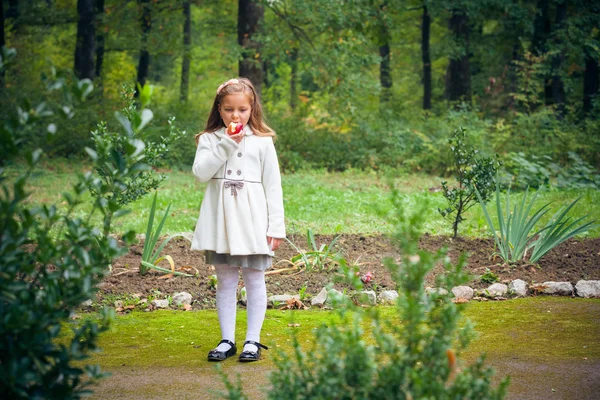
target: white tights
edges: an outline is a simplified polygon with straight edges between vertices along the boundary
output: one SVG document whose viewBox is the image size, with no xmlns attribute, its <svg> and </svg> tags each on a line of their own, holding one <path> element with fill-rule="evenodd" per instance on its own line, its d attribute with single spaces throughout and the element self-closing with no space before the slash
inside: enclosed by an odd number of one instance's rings
<svg viewBox="0 0 600 400">
<path fill-rule="evenodd" d="M 223 340 L 229 340 L 235 343 L 236 305 L 237 301 L 236 297 L 236 293 L 239 277 L 239 268 L 221 264 L 215 266 L 217 277 L 217 284 L 216 301 L 220 327 Z M 246 341 L 250 340 L 260 342 L 260 334 L 264 320 L 267 304 L 266 288 L 264 276 L 264 271 L 248 268 L 242 268 L 242 274 L 247 296 L 247 326 Z M 223 342 L 216 348 L 220 351 L 227 351 L 231 346 Z M 244 346 L 244 351 L 258 351 L 257 347 L 249 344 Z"/>
</svg>

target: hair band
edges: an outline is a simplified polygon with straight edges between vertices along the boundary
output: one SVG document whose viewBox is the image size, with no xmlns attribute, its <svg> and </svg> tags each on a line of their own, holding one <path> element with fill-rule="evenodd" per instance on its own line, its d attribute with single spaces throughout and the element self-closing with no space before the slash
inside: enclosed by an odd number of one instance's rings
<svg viewBox="0 0 600 400">
<path fill-rule="evenodd" d="M 216 94 L 219 95 L 222 90 L 222 89 L 231 84 L 238 84 L 240 80 L 236 79 L 231 79 L 222 84 L 217 88 Z"/>
</svg>

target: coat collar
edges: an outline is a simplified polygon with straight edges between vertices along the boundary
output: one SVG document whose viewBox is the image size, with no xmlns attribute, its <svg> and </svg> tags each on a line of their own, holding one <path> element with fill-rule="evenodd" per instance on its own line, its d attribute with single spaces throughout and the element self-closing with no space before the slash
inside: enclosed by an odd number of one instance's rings
<svg viewBox="0 0 600 400">
<path fill-rule="evenodd" d="M 245 134 L 245 136 L 250 136 L 254 134 L 253 130 L 251 129 L 250 125 L 246 125 L 243 129 L 243 131 Z M 226 132 L 226 127 L 223 127 L 216 131 L 215 130 L 215 134 L 217 134 L 217 136 L 228 136 L 228 134 Z"/>
</svg>

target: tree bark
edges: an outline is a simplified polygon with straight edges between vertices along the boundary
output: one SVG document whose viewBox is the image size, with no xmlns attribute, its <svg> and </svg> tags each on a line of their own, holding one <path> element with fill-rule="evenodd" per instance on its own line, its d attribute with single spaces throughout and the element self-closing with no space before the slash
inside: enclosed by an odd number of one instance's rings
<svg viewBox="0 0 600 400">
<path fill-rule="evenodd" d="M 594 97 L 598 95 L 600 88 L 600 69 L 598 64 L 598 60 L 593 57 L 590 53 L 586 51 L 585 58 L 584 83 L 583 104 L 584 113 L 587 114 L 592 111 L 593 104 L 592 103 Z"/>
<path fill-rule="evenodd" d="M 3 1 L 1 0 L 0 1 L 0 50 L 4 47 L 6 46 L 5 30 L 4 17 Z M 1 69 L 0 70 L 0 90 L 3 90 L 5 86 L 5 76 L 6 78 L 5 69 L 3 68 Z"/>
<path fill-rule="evenodd" d="M 104 30 L 105 24 L 103 23 L 99 23 L 96 30 L 96 69 L 95 73 L 96 77 L 100 78 L 101 77 L 103 61 L 104 57 L 105 49 L 105 34 Z M 103 20 L 105 13 L 105 0 L 96 0 L 96 15 L 100 17 L 100 21 L 104 21 Z"/>
<path fill-rule="evenodd" d="M 538 11 L 534 21 L 534 30 L 531 45 L 531 52 L 538 56 L 542 55 L 548 51 L 547 41 L 551 31 L 551 27 L 549 13 L 549 4 L 548 0 L 538 0 L 536 7 Z M 548 105 L 552 103 L 552 87 L 549 76 L 544 79 L 544 104 Z"/>
<path fill-rule="evenodd" d="M 9 5 L 6 15 L 7 20 L 8 19 L 12 19 L 15 27 L 17 26 L 17 24 L 16 20 L 18 19 L 19 15 L 18 4 L 18 0 L 10 0 L 8 1 Z"/>
<path fill-rule="evenodd" d="M 242 59 L 239 63 L 239 76 L 248 78 L 253 84 L 259 97 L 260 97 L 264 73 L 263 66 L 260 55 L 260 44 L 254 40 L 254 35 L 258 32 L 259 26 L 263 19 L 264 15 L 264 7 L 256 0 L 238 0 L 238 43 L 242 49 Z"/>
<path fill-rule="evenodd" d="M 447 70 L 446 77 L 446 98 L 450 101 L 456 101 L 460 100 L 470 102 L 471 100 L 471 94 L 469 54 L 469 24 L 468 17 L 461 10 L 453 10 L 452 15 L 449 21 L 449 29 L 454 38 L 454 40 L 463 44 L 464 48 L 462 55 L 451 57 Z"/>
<path fill-rule="evenodd" d="M 183 2 L 183 13 L 184 17 L 183 32 L 183 54 L 181 75 L 180 98 L 181 102 L 188 102 L 189 84 L 190 65 L 191 55 L 191 5 L 189 0 Z"/>
<path fill-rule="evenodd" d="M 380 82 L 381 88 L 380 105 L 387 103 L 391 97 L 391 89 L 393 84 L 391 72 L 390 40 L 390 34 L 388 26 L 385 19 L 385 13 L 386 1 L 380 6 L 379 13 L 380 34 L 379 41 L 379 54 L 381 59 L 380 64 Z"/>
<path fill-rule="evenodd" d="M 557 114 L 560 119 L 564 115 L 565 107 L 565 95 L 564 84 L 560 72 L 561 67 L 564 61 L 564 56 L 562 50 L 560 53 L 552 57 L 552 78 L 551 80 L 552 96 L 553 103 L 557 105 Z M 560 30 L 565 26 L 567 15 L 567 0 L 564 0 L 557 5 L 556 16 L 556 31 L 558 31 L 557 36 L 556 45 L 560 48 L 562 44 L 562 41 L 560 37 Z"/>
<path fill-rule="evenodd" d="M 430 44 L 430 30 L 431 20 L 426 4 L 423 7 L 423 13 L 421 31 L 422 34 L 421 39 L 422 61 L 423 65 L 423 86 L 424 90 L 423 99 L 423 109 L 427 110 L 431 109 L 432 83 L 431 65 Z"/>
<path fill-rule="evenodd" d="M 95 47 L 95 19 L 94 0 L 78 0 L 77 5 L 78 17 L 74 69 L 76 76 L 80 79 L 88 78 L 93 80 L 95 73 L 94 61 Z"/>
<path fill-rule="evenodd" d="M 147 47 L 149 33 L 151 30 L 151 17 L 150 0 L 138 0 L 142 7 L 142 15 L 140 21 L 142 33 L 142 39 L 137 74 L 137 82 L 142 88 L 146 83 L 149 71 L 150 57 Z M 139 97 L 139 90 L 136 85 L 135 97 Z"/>
</svg>

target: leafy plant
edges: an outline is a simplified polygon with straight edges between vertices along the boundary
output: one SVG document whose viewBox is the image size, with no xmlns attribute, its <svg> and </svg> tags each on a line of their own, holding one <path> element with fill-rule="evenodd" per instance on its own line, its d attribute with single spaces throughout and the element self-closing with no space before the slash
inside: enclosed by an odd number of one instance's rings
<svg viewBox="0 0 600 400">
<path fill-rule="evenodd" d="M 451 287 L 467 281 L 468 277 L 462 269 L 466 261 L 464 254 L 457 265 L 451 265 L 444 249 L 433 254 L 419 249 L 418 242 L 425 205 L 409 217 L 401 208 L 397 209 L 398 217 L 396 239 L 402 253 L 402 264 L 397 264 L 389 258 L 386 263 L 396 282 L 400 296 L 396 304 L 397 318 L 382 318 L 376 308 L 368 309 L 359 307 L 343 296 L 335 296 L 334 305 L 340 323 L 322 325 L 316 330 L 314 341 L 307 347 L 303 347 L 294 331 L 291 332 L 293 345 L 292 354 L 278 353 L 276 360 L 276 369 L 270 376 L 271 386 L 266 395 L 268 399 L 451 399 L 457 398 L 480 399 L 500 399 L 505 396 L 508 380 L 504 378 L 496 389 L 492 384 L 493 369 L 484 366 L 483 356 L 471 365 L 463 365 L 460 359 L 472 336 L 471 324 L 459 328 L 462 306 L 451 301 L 450 294 L 441 292 L 426 294 L 424 288 L 424 277 L 438 263 L 444 263 L 446 274 L 438 279 L 438 286 Z M 357 270 L 342 262 L 340 272 L 357 288 L 361 287 L 360 279 L 356 274 Z M 241 383 L 231 384 L 224 375 L 230 400 L 244 398 Z M 365 327 L 372 327 L 368 332 Z"/>
<path fill-rule="evenodd" d="M 492 284 L 498 281 L 499 279 L 498 275 L 493 273 L 489 268 L 486 268 L 485 272 L 480 278 L 481 281 L 485 283 Z"/>
<path fill-rule="evenodd" d="M 454 164 L 458 186 L 450 189 L 446 181 L 441 182 L 444 196 L 448 202 L 449 206 L 446 209 L 437 209 L 444 218 L 453 215 L 452 222 L 453 236 L 456 238 L 458 234 L 458 226 L 464 219 L 465 212 L 477 203 L 474 190 L 475 184 L 479 190 L 483 202 L 487 202 L 493 191 L 494 176 L 495 176 L 499 166 L 498 158 L 475 158 L 477 151 L 475 150 L 466 143 L 466 132 L 464 128 L 460 127 L 455 130 L 452 138 L 448 141 L 453 154 Z"/>
<path fill-rule="evenodd" d="M 217 275 L 213 274 L 214 275 L 210 275 L 208 279 L 208 285 L 209 289 L 215 290 L 217 289 L 218 281 Z M 245 288 L 242 289 L 245 291 Z"/>
<path fill-rule="evenodd" d="M 118 245 L 117 239 L 109 234 L 114 219 L 123 213 L 122 205 L 111 195 L 119 190 L 122 182 L 132 178 L 136 171 L 145 169 L 143 158 L 144 143 L 139 139 L 127 138 L 121 151 L 115 151 L 111 144 L 99 139 L 97 149 L 87 149 L 95 166 L 108 159 L 114 160 L 104 167 L 111 180 L 103 183 L 98 176 L 90 172 L 80 174 L 72 188 L 61 195 L 64 206 L 48 203 L 35 206 L 30 203 L 28 187 L 31 178 L 43 155 L 41 150 L 29 151 L 23 154 L 19 146 L 19 139 L 27 130 L 54 122 L 57 114 L 49 107 L 47 112 L 37 116 L 39 124 L 32 124 L 32 119 L 21 119 L 18 124 L 2 124 L 2 138 L 7 138 L 14 151 L 2 152 L 3 163 L 9 163 L 21 156 L 25 157 L 24 171 L 9 181 L 4 168 L 0 168 L 0 264 L 2 268 L 0 273 L 0 391 L 5 398 L 47 398 L 78 399 L 91 393 L 88 387 L 104 376 L 98 365 L 82 365 L 90 353 L 97 350 L 98 335 L 107 329 L 114 313 L 110 308 L 102 310 L 99 323 L 88 320 L 73 326 L 69 316 L 84 302 L 93 298 L 97 285 L 108 271 L 107 265 L 126 251 Z M 74 336 L 66 343 L 57 340 L 62 330 L 70 325 Z M 89 201 L 88 188 L 92 188 L 91 206 L 85 218 L 78 217 L 83 205 Z M 92 217 L 98 213 L 104 216 L 104 232 L 92 224 Z M 127 245 L 134 240 L 134 232 L 129 232 L 123 238 Z M 72 103 L 58 104 L 61 109 L 75 110 Z M 17 110 L 12 115 L 17 121 L 22 110 Z M 74 91 L 72 99 L 83 93 Z"/>
<path fill-rule="evenodd" d="M 307 299 L 308 295 L 306 292 L 307 290 L 307 286 L 306 282 L 305 282 L 299 291 L 299 299 L 302 303 L 303 302 Z"/>
<path fill-rule="evenodd" d="M 169 204 L 159 223 L 158 227 L 153 231 L 155 215 L 157 195 L 157 191 L 155 193 L 150 211 L 145 238 L 145 240 L 140 267 L 140 274 L 145 274 L 150 269 L 154 269 L 158 271 L 184 276 L 193 276 L 176 270 L 173 259 L 170 255 L 159 256 L 167 244 L 173 239 L 177 237 L 185 237 L 179 234 L 175 234 L 168 237 L 155 249 L 166 220 L 169 214 L 171 204 Z M 166 269 L 158 266 L 159 263 L 165 259 L 171 264 L 171 269 Z"/>
<path fill-rule="evenodd" d="M 297 272 L 317 270 L 323 270 L 328 268 L 332 265 L 339 265 L 340 258 L 337 253 L 332 253 L 334 247 L 340 235 L 335 236 L 329 244 L 325 244 L 317 245 L 313 231 L 309 228 L 307 231 L 307 241 L 310 251 L 304 251 L 297 247 L 293 242 L 286 238 L 287 242 L 299 253 L 289 260 L 281 260 L 280 262 L 291 264 L 292 267 L 269 271 L 267 274 L 274 274 L 286 271 L 298 270 Z M 336 232 L 341 228 L 338 225 Z"/>
<path fill-rule="evenodd" d="M 496 183 L 496 211 L 498 223 L 498 230 L 494 224 L 477 188 L 476 193 L 498 250 L 497 254 L 507 263 L 513 263 L 525 259 L 529 250 L 534 248 L 528 262 L 535 263 L 545 254 L 554 247 L 574 236 L 585 232 L 593 227 L 594 221 L 581 224 L 590 214 L 581 217 L 572 222 L 570 217 L 563 221 L 569 210 L 578 202 L 580 197 L 566 207 L 562 207 L 544 227 L 536 231 L 534 229 L 539 220 L 548 212 L 550 203 L 544 205 L 531 214 L 533 206 L 541 188 L 536 192 L 531 201 L 527 202 L 528 191 L 526 191 L 520 203 L 516 203 L 511 211 L 510 189 L 507 190 L 503 209 L 500 193 L 499 183 Z"/>
</svg>

